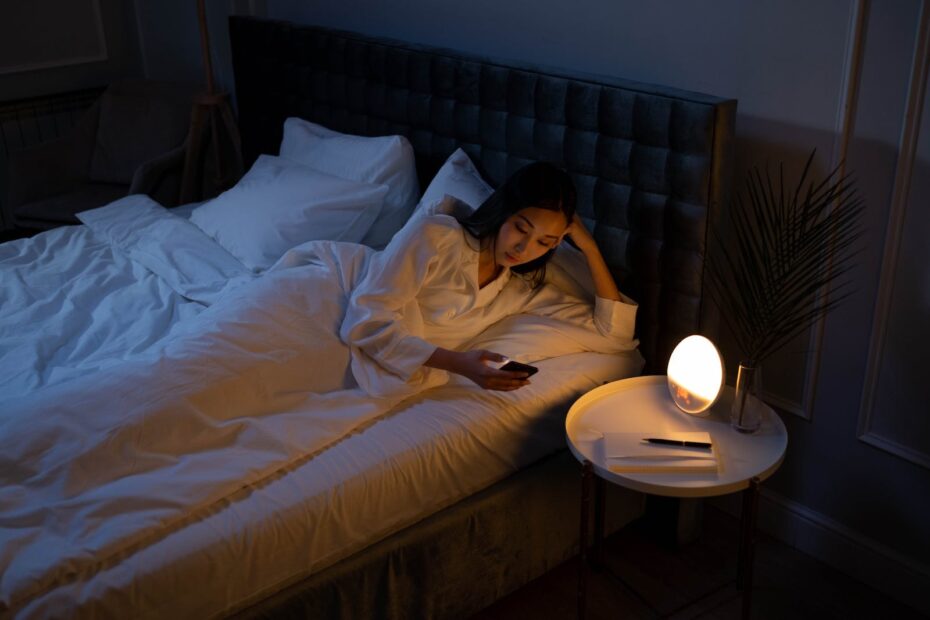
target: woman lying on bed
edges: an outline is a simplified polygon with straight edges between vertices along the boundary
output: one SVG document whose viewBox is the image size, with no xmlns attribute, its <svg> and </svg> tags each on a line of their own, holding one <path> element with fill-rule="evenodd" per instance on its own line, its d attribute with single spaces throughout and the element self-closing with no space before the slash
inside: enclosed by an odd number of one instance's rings
<svg viewBox="0 0 930 620">
<path fill-rule="evenodd" d="M 579 350 L 614 354 L 634 349 L 633 329 L 636 307 L 618 293 L 591 238 L 574 215 L 574 193 L 566 173 L 536 163 L 518 172 L 471 216 L 459 220 L 443 213 L 417 214 L 380 253 L 357 244 L 314 240 L 291 250 L 266 274 L 228 292 L 194 318 L 177 323 L 157 345 L 120 363 L 7 400 L 0 409 L 0 611 L 16 609 L 74 575 L 86 575 L 197 514 L 248 485 L 261 483 L 291 464 L 306 461 L 387 414 L 402 401 L 460 375 L 493 392 L 481 392 L 514 403 L 526 392 L 530 408 L 542 406 L 532 390 L 516 390 L 527 382 L 525 374 L 496 370 L 485 364 L 500 356 L 468 341 L 526 328 L 539 336 L 524 340 L 539 350 L 508 352 L 532 362 Z M 594 305 L 558 279 L 561 267 L 542 273 L 554 246 L 568 234 L 583 251 L 598 293 Z M 447 197 L 434 212 L 454 206 Z"/>
<path fill-rule="evenodd" d="M 575 190 L 568 174 L 547 163 L 534 163 L 518 170 L 472 214 L 458 220 L 448 215 L 433 215 L 412 221 L 369 266 L 367 274 L 352 293 L 340 337 L 353 348 L 353 369 L 357 378 L 366 376 L 365 367 L 368 360 L 408 381 L 419 382 L 431 367 L 465 376 L 485 389 L 514 390 L 528 383 L 527 373 L 500 370 L 487 363 L 502 360 L 501 355 L 485 350 L 456 350 L 484 329 L 508 315 L 519 313 L 557 313 L 565 298 L 545 285 L 546 264 L 565 235 L 570 237 L 585 255 L 597 293 L 592 325 L 606 340 L 625 345 L 631 341 L 635 306 L 624 302 L 596 244 L 575 212 Z"/>
</svg>

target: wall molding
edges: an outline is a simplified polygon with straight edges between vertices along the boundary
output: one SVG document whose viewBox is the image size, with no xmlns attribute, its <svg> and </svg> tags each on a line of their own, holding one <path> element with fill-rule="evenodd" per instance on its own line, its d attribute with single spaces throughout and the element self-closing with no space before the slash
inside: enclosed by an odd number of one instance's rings
<svg viewBox="0 0 930 620">
<path fill-rule="evenodd" d="M 922 0 L 920 10 L 920 17 L 908 90 L 904 122 L 898 146 L 898 154 L 878 290 L 874 312 L 873 328 L 870 338 L 868 358 L 858 420 L 858 436 L 863 442 L 930 469 L 930 454 L 903 445 L 891 438 L 882 436 L 872 430 L 872 422 L 893 293 L 901 240 L 921 123 L 921 115 L 927 88 L 927 72 L 930 65 L 930 6 L 926 0 Z"/>
<path fill-rule="evenodd" d="M 862 66 L 862 59 L 869 4 L 867 0 L 852 0 L 847 28 L 846 47 L 843 68 L 843 79 L 837 104 L 834 128 L 835 137 L 832 152 L 830 169 L 839 168 L 840 175 L 845 174 L 845 161 L 854 129 L 854 124 Z M 811 353 L 806 362 L 801 391 L 799 395 L 780 394 L 763 388 L 760 395 L 765 402 L 783 411 L 809 421 L 813 418 L 817 382 L 822 361 L 822 352 L 825 333 L 825 320 L 821 319 L 814 323 L 808 334 L 807 348 Z M 824 298 L 830 291 L 822 290 L 819 294 Z"/>
<path fill-rule="evenodd" d="M 760 393 L 761 399 L 766 403 L 776 408 L 780 411 L 789 413 L 804 419 L 811 420 L 807 410 L 805 410 L 803 403 L 798 401 L 793 398 L 770 391 L 763 388 Z"/>
<path fill-rule="evenodd" d="M 848 24 L 841 96 L 838 101 L 834 128 L 835 136 L 832 152 L 830 170 L 839 168 L 839 176 L 846 174 L 846 160 L 855 125 L 855 121 L 863 59 L 863 51 L 869 8 L 869 0 L 852 0 Z M 808 350 L 812 353 L 807 363 L 800 401 L 785 397 L 770 401 L 775 405 L 803 419 L 812 421 L 819 375 L 822 362 L 826 320 L 822 317 L 812 327 L 809 333 Z M 820 297 L 829 296 L 829 290 L 820 290 Z M 833 252 L 831 247 L 830 258 L 831 265 Z M 784 405 L 780 404 L 778 400 L 784 401 Z"/>
<path fill-rule="evenodd" d="M 70 56 L 50 61 L 30 63 L 0 67 L 0 75 L 19 73 L 27 71 L 42 70 L 88 63 L 105 61 L 109 59 L 100 0 L 92 0 L 91 5 L 94 11 L 97 39 L 100 49 L 100 53 L 84 56 Z"/>
<path fill-rule="evenodd" d="M 902 554 L 835 521 L 824 515 L 786 498 L 766 488 L 761 488 L 758 515 L 758 529 L 784 543 L 807 554 L 841 572 L 924 614 L 930 614 L 930 598 L 926 594 L 930 589 L 930 565 L 924 564 Z M 710 500 L 717 507 L 736 518 L 740 515 L 740 494 L 731 494 Z"/>
</svg>

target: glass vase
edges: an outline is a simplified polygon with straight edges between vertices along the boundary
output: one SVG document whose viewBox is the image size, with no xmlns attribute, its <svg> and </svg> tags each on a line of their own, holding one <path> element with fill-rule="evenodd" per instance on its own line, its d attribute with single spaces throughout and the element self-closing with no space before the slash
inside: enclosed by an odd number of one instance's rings
<svg viewBox="0 0 930 620">
<path fill-rule="evenodd" d="M 741 363 L 740 362 L 735 386 L 734 397 L 730 413 L 731 426 L 736 430 L 743 433 L 755 433 L 761 426 L 765 407 L 759 396 L 761 391 L 761 368 Z"/>
</svg>

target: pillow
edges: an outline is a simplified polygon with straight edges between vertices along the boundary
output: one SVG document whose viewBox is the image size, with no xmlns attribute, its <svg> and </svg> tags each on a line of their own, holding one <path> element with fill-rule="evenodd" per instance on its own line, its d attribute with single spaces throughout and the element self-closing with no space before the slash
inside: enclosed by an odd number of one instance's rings
<svg viewBox="0 0 930 620">
<path fill-rule="evenodd" d="M 546 280 L 556 281 L 557 285 L 562 284 L 564 275 L 570 279 L 561 288 L 569 291 L 581 298 L 593 299 L 596 293 L 596 288 L 588 266 L 587 261 L 582 252 L 578 250 L 564 240 L 556 249 L 547 266 Z"/>
<path fill-rule="evenodd" d="M 517 314 L 506 317 L 494 324 L 463 346 L 460 350 L 484 349 L 498 353 L 514 360 L 539 366 L 541 372 L 536 377 L 537 381 L 566 380 L 551 373 L 553 368 L 571 369 L 580 356 L 599 356 L 606 362 L 612 361 L 612 366 L 620 374 L 606 378 L 604 382 L 638 375 L 642 372 L 645 362 L 638 349 L 621 346 L 612 347 L 600 336 L 592 332 L 591 328 L 586 328 L 553 318 L 529 314 Z M 469 383 L 458 376 L 450 373 L 450 383 Z M 523 390 L 516 390 L 517 395 Z"/>
<path fill-rule="evenodd" d="M 415 209 L 418 213 L 429 209 L 442 200 L 444 196 L 450 195 L 470 206 L 472 210 L 476 209 L 493 193 L 493 189 L 484 181 L 468 156 L 460 147 L 454 152 L 449 157 L 433 178 Z"/>
<path fill-rule="evenodd" d="M 232 188 L 194 210 L 189 219 L 248 267 L 256 271 L 267 269 L 288 249 L 305 241 L 325 239 L 338 241 L 359 242 L 369 230 L 381 210 L 388 188 L 385 184 L 362 183 L 339 178 L 274 156 L 262 155 L 243 178 Z"/>
<path fill-rule="evenodd" d="M 413 150 L 407 139 L 402 136 L 363 137 L 339 133 L 302 119 L 292 117 L 285 120 L 280 156 L 329 174 L 345 179 L 389 186 L 381 214 L 361 242 L 376 249 L 382 249 L 409 218 L 416 203 L 419 189 Z"/>
<path fill-rule="evenodd" d="M 606 339 L 598 333 L 592 322 L 588 325 L 581 324 L 575 320 L 563 320 L 558 318 L 525 313 L 508 316 L 493 324 L 460 348 L 460 350 L 487 349 L 519 362 L 532 364 L 543 359 L 584 352 L 594 352 L 610 354 L 625 354 L 632 350 L 629 342 L 614 341 Z M 571 309 L 567 312 L 577 316 L 591 314 L 591 304 L 579 302 L 576 308 Z"/>
</svg>

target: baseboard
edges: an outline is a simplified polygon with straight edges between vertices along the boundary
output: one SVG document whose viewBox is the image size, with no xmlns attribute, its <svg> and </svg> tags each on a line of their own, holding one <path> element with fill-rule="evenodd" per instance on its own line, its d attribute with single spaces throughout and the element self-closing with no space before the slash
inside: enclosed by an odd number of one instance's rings
<svg viewBox="0 0 930 620">
<path fill-rule="evenodd" d="M 762 489 L 759 502 L 758 519 L 759 530 L 794 548 L 799 550 L 900 602 L 930 616 L 930 567 L 885 546 L 823 515 L 767 489 Z M 739 494 L 710 499 L 713 505 L 734 516 L 738 516 L 740 509 Z"/>
</svg>

